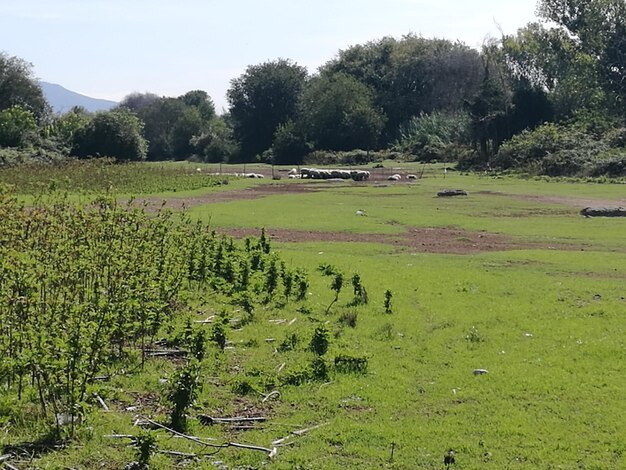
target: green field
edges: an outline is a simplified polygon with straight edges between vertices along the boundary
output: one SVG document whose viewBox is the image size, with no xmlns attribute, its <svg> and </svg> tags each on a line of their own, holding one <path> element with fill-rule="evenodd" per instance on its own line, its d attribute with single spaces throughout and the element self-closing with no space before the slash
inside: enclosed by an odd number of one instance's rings
<svg viewBox="0 0 626 470">
<path fill-rule="evenodd" d="M 171 274 L 193 256 L 196 219 L 218 233 L 278 233 L 250 292 L 254 314 L 246 315 L 244 303 L 224 285 L 184 280 L 172 314 L 149 339 L 180 337 L 189 318 L 195 333 L 204 331 L 209 339 L 205 355 L 198 363 L 201 389 L 188 414 L 186 434 L 213 444 L 237 443 L 276 449 L 275 454 L 232 446 L 220 448 L 202 445 L 159 428 L 149 431 L 156 441 L 149 468 L 273 468 L 278 469 L 443 468 L 443 454 L 453 448 L 458 469 L 549 468 L 626 468 L 626 410 L 623 400 L 626 378 L 621 366 L 625 358 L 626 266 L 626 219 L 582 218 L 578 210 L 594 203 L 626 206 L 625 185 L 465 175 L 427 167 L 422 180 L 390 183 L 382 175 L 367 183 L 326 183 L 282 179 L 278 181 L 204 176 L 215 172 L 216 166 L 178 165 L 147 173 L 149 183 L 111 183 L 119 200 L 164 200 L 175 212 L 150 234 L 166 229 L 181 236 L 171 240 Z M 168 394 L 177 373 L 192 361 L 182 356 L 148 358 L 141 368 L 137 335 L 118 345 L 125 351 L 97 372 L 108 381 L 90 380 L 76 429 L 55 429 L 52 410 L 40 411 L 39 402 L 61 402 L 61 391 L 41 398 L 27 376 L 19 398 L 15 383 L 3 378 L 0 400 L 0 444 L 16 468 L 121 468 L 138 457 L 132 439 L 144 433 L 145 418 L 169 427 L 171 404 Z M 99 191 L 41 171 L 22 184 L 6 174 L 0 180 L 14 183 L 16 200 L 27 205 L 22 222 L 28 224 L 34 187 L 63 190 L 69 194 L 56 207 L 93 198 Z M 269 267 L 274 261 L 282 273 L 305 270 L 309 283 L 303 302 L 277 294 L 265 299 Z M 321 327 L 328 332 L 328 350 L 318 357 L 308 347 L 315 330 Z M 265 421 L 202 425 L 198 417 L 264 417 Z M 323 276 L 318 267 L 324 263 L 345 276 L 335 303 L 331 276 Z M 355 305 L 351 277 L 358 273 L 369 297 L 367 305 Z M 436 192 L 447 187 L 466 189 L 468 197 L 436 198 Z M 419 166 L 385 161 L 385 171 L 419 172 Z M 227 342 L 223 351 L 212 334 L 222 318 Z M 348 357 L 366 367 L 348 370 L 335 363 L 337 358 Z M 158 245 L 149 243 L 142 263 L 151 267 L 151 257 L 158 257 Z M 420 239 L 420 229 L 438 229 L 442 240 Z M 4 221 L 1 234 L 4 241 L 21 229 Z M 138 227 L 155 220 L 155 212 L 149 210 L 135 221 Z M 73 216 L 68 215 L 59 240 L 69 239 Z M 132 166 L 123 177 L 102 176 L 97 180 L 132 181 Z M 189 200 L 182 221 L 178 217 L 181 200 Z M 132 269 L 139 282 L 149 282 L 139 269 Z M 143 254 L 140 236 L 130 249 Z M 386 290 L 392 293 L 391 306 L 383 306 Z M 81 220 L 95 224 L 88 208 Z M 114 228 L 122 246 L 126 231 Z M 2 293 L 6 295 L 9 276 L 4 275 Z M 224 167 L 224 173 L 239 173 L 242 169 Z M 172 341 L 166 349 L 186 349 Z M 106 266 L 106 252 L 100 252 L 99 262 Z M 4 299 L 5 315 L 14 304 Z M 39 248 L 24 242 L 19 249 Z M 64 180 L 62 189 L 49 183 Z M 27 254 L 19 261 L 30 267 Z M 17 271 L 5 265 L 3 274 Z M 108 405 L 104 411 L 96 396 Z"/>
</svg>

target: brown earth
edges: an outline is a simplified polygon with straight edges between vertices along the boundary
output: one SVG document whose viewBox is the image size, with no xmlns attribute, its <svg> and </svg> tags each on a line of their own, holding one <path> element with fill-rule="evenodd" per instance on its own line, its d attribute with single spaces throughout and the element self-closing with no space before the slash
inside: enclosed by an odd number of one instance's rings
<svg viewBox="0 0 626 470">
<path fill-rule="evenodd" d="M 346 242 L 379 243 L 410 249 L 416 252 L 430 253 L 469 254 L 483 252 L 527 249 L 584 250 L 592 247 L 587 245 L 552 242 L 535 242 L 518 240 L 505 235 L 483 231 L 471 231 L 448 228 L 409 228 L 402 234 L 373 234 L 338 232 L 306 231 L 277 228 L 265 228 L 268 235 L 277 242 Z M 145 205 L 149 210 L 161 207 L 178 210 L 204 204 L 259 198 L 280 194 L 294 194 L 319 191 L 328 185 L 339 186 L 363 185 L 368 183 L 342 182 L 299 182 L 260 184 L 244 189 L 214 192 L 192 197 L 150 198 L 135 201 L 136 204 Z M 591 205 L 613 205 L 626 204 L 626 201 L 606 201 L 569 197 L 522 195 L 485 191 L 475 193 L 540 202 L 564 204 L 574 207 L 585 207 Z M 236 229 L 220 229 L 220 232 L 236 238 L 259 235 L 260 228 L 240 228 Z"/>
<path fill-rule="evenodd" d="M 626 207 L 626 198 L 615 200 L 605 200 L 599 199 L 583 198 L 572 196 L 551 196 L 539 195 L 515 194 L 487 191 L 480 191 L 475 193 L 476 194 L 499 196 L 525 201 L 529 201 L 536 202 L 554 204 L 561 204 L 580 209 L 587 207 L 604 207 L 608 206 L 610 207 L 617 206 Z"/>
<path fill-rule="evenodd" d="M 547 243 L 519 241 L 507 236 L 483 231 L 471 231 L 447 228 L 409 228 L 406 232 L 398 234 L 373 234 L 338 232 L 304 231 L 276 228 L 265 228 L 266 232 L 274 241 L 291 243 L 304 242 L 344 242 L 377 243 L 387 244 L 401 248 L 408 248 L 415 252 L 430 253 L 470 254 L 483 252 L 525 249 L 584 250 L 590 246 L 559 243 Z M 220 229 L 220 232 L 236 238 L 242 238 L 259 235 L 261 229 L 247 228 L 238 228 L 234 229 Z"/>
</svg>

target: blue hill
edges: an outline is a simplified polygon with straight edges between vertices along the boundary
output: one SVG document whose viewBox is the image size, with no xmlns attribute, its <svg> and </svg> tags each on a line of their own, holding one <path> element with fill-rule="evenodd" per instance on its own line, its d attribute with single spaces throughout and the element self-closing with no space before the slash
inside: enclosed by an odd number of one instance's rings
<svg viewBox="0 0 626 470">
<path fill-rule="evenodd" d="M 83 106 L 88 112 L 93 112 L 111 109 L 119 103 L 113 101 L 93 98 L 74 92 L 65 88 L 60 85 L 41 81 L 39 82 L 45 98 L 51 106 L 55 113 L 63 113 L 68 111 L 75 106 Z"/>
</svg>

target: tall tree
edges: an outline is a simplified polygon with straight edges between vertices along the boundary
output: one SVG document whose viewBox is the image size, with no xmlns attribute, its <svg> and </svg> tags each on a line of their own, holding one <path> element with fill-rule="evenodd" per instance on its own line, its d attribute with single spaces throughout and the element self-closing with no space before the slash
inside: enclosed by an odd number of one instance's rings
<svg viewBox="0 0 626 470">
<path fill-rule="evenodd" d="M 626 118 L 626 2 L 622 0 L 540 0 L 538 10 L 540 16 L 545 20 L 556 23 L 557 27 L 566 32 L 572 48 L 576 52 L 576 56 L 579 62 L 583 61 L 597 72 L 598 83 L 602 86 L 606 94 L 607 102 L 601 106 L 613 105 L 614 109 Z"/>
<path fill-rule="evenodd" d="M 20 58 L 10 56 L 4 52 L 0 52 L 0 111 L 17 105 L 30 111 L 39 122 L 50 115 L 51 110 L 43 95 L 41 88 L 33 76 L 32 65 Z"/>
<path fill-rule="evenodd" d="M 357 45 L 340 52 L 337 57 L 323 66 L 321 71 L 329 73 L 344 73 L 353 77 L 373 90 L 375 105 L 383 110 L 387 118 L 386 134 L 387 140 L 392 140 L 399 127 L 413 117 L 436 110 L 445 111 L 455 111 L 461 109 L 464 101 L 475 94 L 482 80 L 482 68 L 479 52 L 460 43 L 439 39 L 428 39 L 413 35 L 408 35 L 399 40 L 388 37 L 362 45 Z"/>
<path fill-rule="evenodd" d="M 260 154 L 271 147 L 274 134 L 279 125 L 293 119 L 296 114 L 300 95 L 307 77 L 307 72 L 305 68 L 285 59 L 279 59 L 257 65 L 249 66 L 244 74 L 232 81 L 227 96 L 230 107 L 230 115 L 233 125 L 235 138 L 241 144 L 241 158 L 248 160 Z"/>
<path fill-rule="evenodd" d="M 188 106 L 192 107 L 197 109 L 203 121 L 207 122 L 216 117 L 215 106 L 210 96 L 204 90 L 192 90 L 179 97 L 180 100 Z"/>
<path fill-rule="evenodd" d="M 302 100 L 302 119 L 308 136 L 316 149 L 337 150 L 348 150 L 360 148 L 369 149 L 376 147 L 384 125 L 385 120 L 383 114 L 375 108 L 373 94 L 368 87 L 354 78 L 342 73 L 335 74 L 323 74 L 312 79 L 305 89 Z"/>
</svg>

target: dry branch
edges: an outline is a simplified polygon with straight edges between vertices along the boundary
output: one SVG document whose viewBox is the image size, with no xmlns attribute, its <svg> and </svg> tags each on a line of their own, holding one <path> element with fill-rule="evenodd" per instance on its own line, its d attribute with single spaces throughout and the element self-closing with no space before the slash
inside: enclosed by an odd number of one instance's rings
<svg viewBox="0 0 626 470">
<path fill-rule="evenodd" d="M 96 400 L 100 405 L 104 411 L 108 412 L 109 410 L 108 406 L 106 404 L 102 398 L 96 393 L 93 394 L 93 395 Z"/>
<path fill-rule="evenodd" d="M 329 423 L 324 423 L 316 425 L 310 427 L 298 430 L 292 431 L 289 435 L 284 437 L 285 438 L 278 439 L 272 442 L 272 446 L 279 446 L 286 445 L 286 442 L 294 436 L 301 436 L 313 430 L 326 425 Z"/>
<path fill-rule="evenodd" d="M 221 444 L 208 443 L 197 437 L 184 434 L 146 418 L 146 421 L 153 425 L 169 432 L 174 435 L 208 447 L 217 448 L 223 448 L 232 447 L 253 450 L 262 451 L 272 455 L 276 455 L 275 449 L 270 449 L 265 447 L 238 443 L 234 442 L 228 442 Z"/>
<path fill-rule="evenodd" d="M 206 415 L 197 415 L 203 424 L 207 425 L 225 423 L 253 422 L 258 422 L 265 421 L 268 419 L 265 417 L 213 417 Z"/>
<path fill-rule="evenodd" d="M 270 394 L 265 395 L 262 401 L 263 403 L 275 396 L 280 396 L 280 392 L 276 390 L 273 391 L 269 393 Z"/>
</svg>

